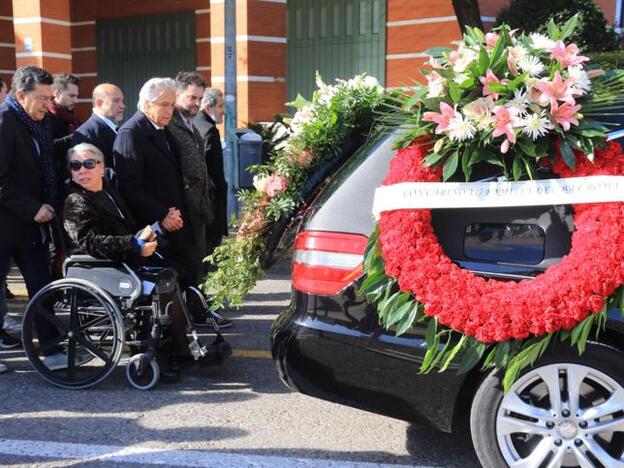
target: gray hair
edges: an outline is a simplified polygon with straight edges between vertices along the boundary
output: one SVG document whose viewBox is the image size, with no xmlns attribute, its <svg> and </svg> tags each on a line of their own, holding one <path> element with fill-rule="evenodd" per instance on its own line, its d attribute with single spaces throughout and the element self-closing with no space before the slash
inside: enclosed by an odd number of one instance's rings
<svg viewBox="0 0 624 468">
<path fill-rule="evenodd" d="M 174 80 L 170 78 L 151 78 L 143 85 L 139 93 L 139 100 L 137 106 L 139 110 L 143 111 L 146 103 L 151 103 L 157 100 L 162 93 L 169 90 L 176 92 L 176 85 Z"/>
<path fill-rule="evenodd" d="M 12 78 L 12 88 L 11 90 L 13 95 L 18 91 L 28 93 L 34 90 L 37 85 L 52 85 L 54 80 L 51 74 L 47 71 L 39 67 L 33 65 L 29 65 L 17 69 Z"/>
<path fill-rule="evenodd" d="M 81 143 L 69 149 L 67 156 L 68 162 L 69 162 L 74 154 L 84 152 L 90 152 L 98 162 L 99 161 L 103 166 L 105 162 L 104 156 L 101 150 L 94 145 L 89 143 Z"/>
<path fill-rule="evenodd" d="M 217 103 L 219 98 L 223 98 L 223 93 L 220 89 L 216 88 L 206 88 L 203 95 L 201 103 L 202 108 L 207 107 L 213 108 Z"/>
</svg>

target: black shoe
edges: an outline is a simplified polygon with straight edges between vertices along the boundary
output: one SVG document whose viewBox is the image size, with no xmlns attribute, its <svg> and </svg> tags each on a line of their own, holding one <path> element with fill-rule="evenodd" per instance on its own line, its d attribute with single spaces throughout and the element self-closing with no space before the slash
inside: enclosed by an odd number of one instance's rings
<svg viewBox="0 0 624 468">
<path fill-rule="evenodd" d="M 229 320 L 224 318 L 216 313 L 205 312 L 200 316 L 196 316 L 193 321 L 195 326 L 199 327 L 203 327 L 212 326 L 210 318 L 212 317 L 221 329 L 230 327 L 233 323 Z"/>
<path fill-rule="evenodd" d="M 19 339 L 15 338 L 7 333 L 3 330 L 0 330 L 0 349 L 11 349 L 16 348 L 21 346 L 21 342 Z"/>
</svg>

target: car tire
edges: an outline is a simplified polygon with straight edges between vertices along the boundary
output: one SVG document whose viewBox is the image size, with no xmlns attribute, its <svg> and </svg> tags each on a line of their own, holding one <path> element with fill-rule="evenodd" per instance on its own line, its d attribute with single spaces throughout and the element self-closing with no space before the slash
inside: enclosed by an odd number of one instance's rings
<svg viewBox="0 0 624 468">
<path fill-rule="evenodd" d="M 539 466 L 543 463 L 555 466 L 566 465 L 572 461 L 584 466 L 600 466 L 597 461 L 608 467 L 617 466 L 624 449 L 624 435 L 616 429 L 611 432 L 597 432 L 598 425 L 618 419 L 624 424 L 624 352 L 601 343 L 588 343 L 585 352 L 581 355 L 570 345 L 558 345 L 552 348 L 536 363 L 522 372 L 508 393 L 504 395 L 501 383 L 503 371 L 492 371 L 481 383 L 472 402 L 470 416 L 470 428 L 475 452 L 484 468 L 499 468 L 517 463 L 521 466 Z M 595 419 L 600 404 L 612 397 L 617 410 L 610 409 L 607 415 Z M 568 389 L 578 388 L 579 399 L 577 404 Z M 563 395 L 558 404 L 553 404 L 550 393 Z M 549 388 L 557 388 L 560 392 L 549 392 Z M 536 419 L 525 420 L 527 414 Z"/>
</svg>

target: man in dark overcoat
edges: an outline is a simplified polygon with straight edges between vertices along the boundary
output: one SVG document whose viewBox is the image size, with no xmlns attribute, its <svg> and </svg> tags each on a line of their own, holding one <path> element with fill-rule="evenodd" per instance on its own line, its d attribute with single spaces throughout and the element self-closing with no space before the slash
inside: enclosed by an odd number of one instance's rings
<svg viewBox="0 0 624 468">
<path fill-rule="evenodd" d="M 204 146 L 203 150 L 208 172 L 215 186 L 213 193 L 214 213 L 214 222 L 206 227 L 208 254 L 212 252 L 220 244 L 223 237 L 228 234 L 227 221 L 227 200 L 228 186 L 224 173 L 224 160 L 220 134 L 217 125 L 223 123 L 224 109 L 224 101 L 223 94 L 218 88 L 207 88 L 202 99 L 200 111 L 194 119 L 194 123 L 204 141 Z"/>
<path fill-rule="evenodd" d="M 160 248 L 168 263 L 177 270 L 183 287 L 194 284 L 196 273 L 192 247 L 195 242 L 185 200 L 182 174 L 179 154 L 176 143 L 166 128 L 172 118 L 176 97 L 175 82 L 169 78 L 152 78 L 146 82 L 140 90 L 138 110 L 119 130 L 114 146 L 114 157 L 116 161 L 119 187 L 122 195 L 140 226 L 158 222 L 166 232 L 166 245 Z"/>
<path fill-rule="evenodd" d="M 12 260 L 16 263 L 24 279 L 29 297 L 33 297 L 37 292 L 51 281 L 49 250 L 50 232 L 46 224 L 53 220 L 60 207 L 58 188 L 58 177 L 54 155 L 54 149 L 51 126 L 46 114 L 53 98 L 52 89 L 53 78 L 47 71 L 35 66 L 26 66 L 17 70 L 13 77 L 11 93 L 0 107 L 0 227 L 0 317 L 0 350 L 18 346 L 20 342 L 7 335 L 2 326 L 7 312 L 5 297 L 5 286 Z M 51 368 L 60 368 L 67 363 L 67 356 L 56 349 L 51 350 L 51 354 L 43 362 Z M 56 331 L 47 323 L 35 323 L 40 344 L 56 336 Z"/>
<path fill-rule="evenodd" d="M 204 270 L 202 261 L 207 254 L 206 237 L 206 226 L 212 224 L 214 219 L 214 212 L 212 200 L 212 193 L 214 186 L 208 174 L 203 152 L 204 143 L 192 120 L 198 113 L 205 86 L 205 80 L 195 72 L 180 72 L 176 78 L 177 95 L 174 113 L 171 121 L 167 127 L 176 141 L 179 150 L 185 189 L 185 196 L 195 241 L 195 250 L 194 257 L 196 261 L 197 283 L 202 282 Z"/>
</svg>

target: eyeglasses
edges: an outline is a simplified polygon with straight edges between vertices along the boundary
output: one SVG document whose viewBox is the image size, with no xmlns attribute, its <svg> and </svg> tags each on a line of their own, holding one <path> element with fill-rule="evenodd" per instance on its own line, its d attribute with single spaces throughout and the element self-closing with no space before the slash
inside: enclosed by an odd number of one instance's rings
<svg viewBox="0 0 624 468">
<path fill-rule="evenodd" d="M 72 172 L 78 172 L 84 165 L 85 169 L 91 170 L 95 168 L 101 162 L 94 159 L 87 159 L 83 161 L 75 160 L 69 161 L 69 167 Z"/>
</svg>

